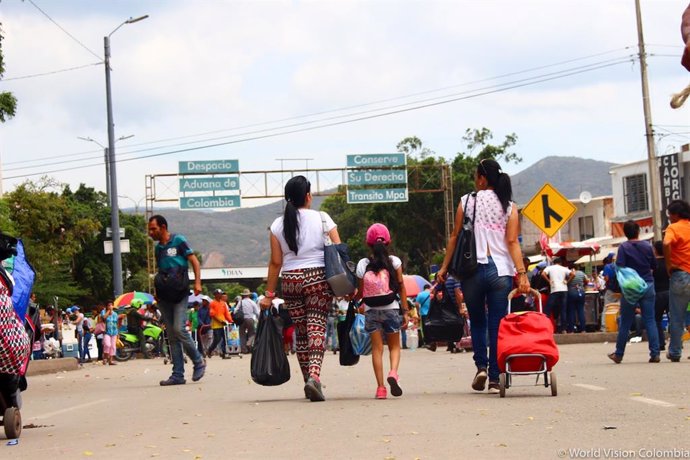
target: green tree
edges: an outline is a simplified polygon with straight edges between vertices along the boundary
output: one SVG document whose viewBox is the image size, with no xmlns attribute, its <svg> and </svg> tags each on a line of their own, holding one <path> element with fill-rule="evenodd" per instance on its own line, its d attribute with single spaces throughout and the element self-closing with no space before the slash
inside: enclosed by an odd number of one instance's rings
<svg viewBox="0 0 690 460">
<path fill-rule="evenodd" d="M 341 237 L 349 246 L 351 256 L 355 261 L 368 254 L 364 239 L 367 228 L 374 222 L 384 223 L 390 229 L 393 239 L 392 252 L 402 259 L 406 273 L 415 273 L 428 276 L 430 265 L 439 262 L 445 250 L 445 220 L 443 194 L 439 192 L 410 193 L 406 203 L 347 205 L 345 195 L 334 195 L 324 201 L 322 208 L 332 216 L 337 223 Z M 489 129 L 468 129 L 462 139 L 465 151 L 457 153 L 452 163 L 454 207 L 460 197 L 474 189 L 473 176 L 480 159 L 493 158 L 502 163 L 522 161 L 520 157 L 511 151 L 517 140 L 517 135 L 509 134 L 500 145 L 490 144 L 493 136 Z M 437 190 L 442 189 L 440 169 L 446 162 L 445 158 L 435 156 L 434 151 L 426 147 L 419 138 L 412 136 L 404 139 L 397 145 L 398 151 L 407 154 L 408 172 L 408 185 L 410 189 Z"/>
<path fill-rule="evenodd" d="M 11 92 L 0 92 L 0 122 L 3 123 L 15 116 L 17 101 Z M 4 61 L 2 50 L 2 42 L 4 38 L 2 31 L 2 23 L 0 23 L 0 79 L 2 79 L 5 70 Z"/>
</svg>

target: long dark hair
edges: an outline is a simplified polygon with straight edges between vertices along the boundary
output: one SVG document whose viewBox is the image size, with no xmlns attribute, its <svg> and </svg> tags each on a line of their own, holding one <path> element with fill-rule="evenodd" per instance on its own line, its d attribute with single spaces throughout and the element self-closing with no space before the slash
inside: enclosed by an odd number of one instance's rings
<svg viewBox="0 0 690 460">
<path fill-rule="evenodd" d="M 297 241 L 299 233 L 299 228 L 298 209 L 304 206 L 306 202 L 306 197 L 310 192 L 310 182 L 303 176 L 299 175 L 291 178 L 286 184 L 284 189 L 286 204 L 283 219 L 283 235 L 289 248 L 297 255 L 298 249 Z"/>
<path fill-rule="evenodd" d="M 477 174 L 486 178 L 489 186 L 491 186 L 498 197 L 503 209 L 504 213 L 507 212 L 508 207 L 512 198 L 512 187 L 509 175 L 503 172 L 499 164 L 494 159 L 482 159 L 477 166 Z"/>
<path fill-rule="evenodd" d="M 378 242 L 372 246 L 370 246 L 372 251 L 371 256 L 369 259 L 369 263 L 366 268 L 366 271 L 372 271 L 376 273 L 384 269 L 389 272 L 389 287 L 393 292 L 397 292 L 399 289 L 399 283 L 397 279 L 396 270 L 394 269 L 389 257 L 388 246 L 380 242 Z"/>
</svg>

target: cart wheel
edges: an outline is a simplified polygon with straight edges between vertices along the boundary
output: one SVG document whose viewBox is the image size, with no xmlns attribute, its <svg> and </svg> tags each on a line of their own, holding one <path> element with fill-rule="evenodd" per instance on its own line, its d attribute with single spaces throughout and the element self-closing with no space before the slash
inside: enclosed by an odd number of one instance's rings
<svg viewBox="0 0 690 460">
<path fill-rule="evenodd" d="M 8 439 L 15 439 L 19 438 L 21 432 L 22 426 L 21 415 L 19 409 L 15 407 L 10 407 L 5 410 L 4 415 L 4 428 L 5 434 Z"/>
<path fill-rule="evenodd" d="M 504 373 L 500 373 L 499 376 L 499 394 L 501 398 L 505 398 L 506 388 L 506 374 Z"/>
<path fill-rule="evenodd" d="M 549 373 L 550 379 L 551 392 L 552 396 L 557 396 L 557 380 L 556 375 L 553 371 Z"/>
</svg>

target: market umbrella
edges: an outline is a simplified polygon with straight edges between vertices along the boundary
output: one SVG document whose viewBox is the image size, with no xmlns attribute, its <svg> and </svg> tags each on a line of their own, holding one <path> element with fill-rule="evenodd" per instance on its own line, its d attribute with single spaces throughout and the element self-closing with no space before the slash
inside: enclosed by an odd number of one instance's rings
<svg viewBox="0 0 690 460">
<path fill-rule="evenodd" d="M 431 284 L 431 283 L 419 275 L 403 275 L 403 280 L 407 296 L 410 297 L 416 296 L 418 294 L 423 290 L 424 285 Z"/>
<path fill-rule="evenodd" d="M 143 292 L 135 291 L 130 291 L 132 292 L 125 293 L 117 297 L 114 301 L 114 307 L 118 307 L 131 305 L 133 300 L 141 300 L 145 304 L 154 304 L 154 298 L 151 294 Z"/>
</svg>

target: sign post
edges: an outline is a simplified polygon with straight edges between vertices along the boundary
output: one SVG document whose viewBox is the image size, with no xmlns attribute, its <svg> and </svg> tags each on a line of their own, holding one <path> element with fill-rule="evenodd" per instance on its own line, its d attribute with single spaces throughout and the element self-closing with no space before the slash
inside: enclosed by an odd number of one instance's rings
<svg viewBox="0 0 690 460">
<path fill-rule="evenodd" d="M 553 237 L 564 224 L 570 219 L 577 209 L 573 204 L 552 186 L 546 182 L 544 185 L 522 210 L 522 214 L 524 215 L 549 237 Z"/>
</svg>

